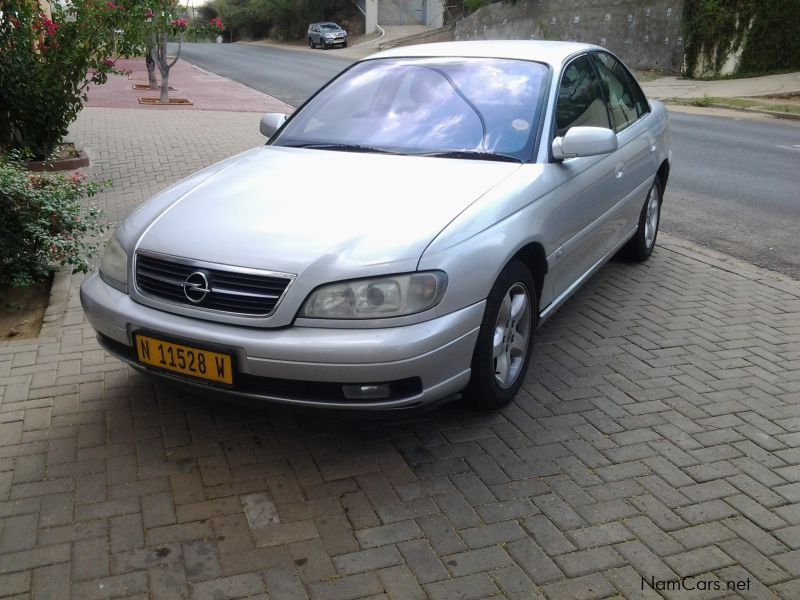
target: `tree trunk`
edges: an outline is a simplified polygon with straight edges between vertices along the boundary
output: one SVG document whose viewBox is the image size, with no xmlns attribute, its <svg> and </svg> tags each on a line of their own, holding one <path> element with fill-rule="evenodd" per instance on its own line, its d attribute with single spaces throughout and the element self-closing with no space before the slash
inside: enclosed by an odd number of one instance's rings
<svg viewBox="0 0 800 600">
<path fill-rule="evenodd" d="M 160 101 L 161 104 L 169 104 L 169 73 L 170 67 L 167 61 L 167 36 L 165 32 L 160 32 L 159 34 L 157 59 L 158 65 L 161 76 Z"/>
<path fill-rule="evenodd" d="M 159 102 L 162 104 L 169 104 L 169 72 L 171 68 L 179 59 L 182 46 L 182 33 L 179 39 L 178 48 L 174 60 L 170 63 L 167 56 L 167 32 L 161 31 L 158 35 L 158 42 L 156 48 L 156 60 L 161 76 L 161 83 L 160 98 Z"/>
<path fill-rule="evenodd" d="M 155 73 L 156 66 L 156 62 L 155 58 L 156 54 L 156 38 L 155 34 L 152 34 L 150 40 L 150 44 L 147 50 L 146 57 L 146 64 L 148 75 L 149 88 L 152 90 L 158 89 L 158 84 Z"/>
</svg>

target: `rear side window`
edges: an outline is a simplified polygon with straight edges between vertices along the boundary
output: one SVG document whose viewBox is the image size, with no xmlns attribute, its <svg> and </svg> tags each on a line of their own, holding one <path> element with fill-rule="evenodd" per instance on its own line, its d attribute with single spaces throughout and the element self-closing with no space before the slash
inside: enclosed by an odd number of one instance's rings
<svg viewBox="0 0 800 600">
<path fill-rule="evenodd" d="M 649 111 L 647 103 L 638 85 L 622 63 L 609 54 L 597 52 L 590 55 L 599 74 L 603 89 L 608 100 L 615 128 L 618 132 L 623 130 Z"/>
<path fill-rule="evenodd" d="M 591 126 L 612 129 L 605 101 L 601 91 L 600 83 L 589 61 L 588 57 L 584 55 L 571 62 L 564 70 L 559 88 L 556 109 L 556 136 L 563 136 L 572 126 Z"/>
</svg>

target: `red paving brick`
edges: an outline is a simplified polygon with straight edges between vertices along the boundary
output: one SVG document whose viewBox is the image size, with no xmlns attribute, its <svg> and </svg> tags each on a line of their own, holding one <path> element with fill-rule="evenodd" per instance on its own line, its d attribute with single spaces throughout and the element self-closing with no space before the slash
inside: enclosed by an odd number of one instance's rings
<svg viewBox="0 0 800 600">
<path fill-rule="evenodd" d="M 284 102 L 226 78 L 210 73 L 179 59 L 170 72 L 170 86 L 177 88 L 169 93 L 171 98 L 186 98 L 192 101 L 193 105 L 164 106 L 139 104 L 138 97 L 159 97 L 159 90 L 133 90 L 134 84 L 147 84 L 147 73 L 144 58 L 135 59 L 121 59 L 116 63 L 120 69 L 131 71 L 130 77 L 122 76 L 110 76 L 106 84 L 99 86 L 91 86 L 88 90 L 87 107 L 140 108 L 148 110 L 215 110 L 241 112 L 292 112 L 293 108 Z"/>
</svg>

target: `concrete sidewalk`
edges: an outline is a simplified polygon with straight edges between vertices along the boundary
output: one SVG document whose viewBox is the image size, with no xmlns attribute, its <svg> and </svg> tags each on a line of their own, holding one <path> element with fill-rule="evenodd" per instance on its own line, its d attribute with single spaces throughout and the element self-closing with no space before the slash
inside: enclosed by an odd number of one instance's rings
<svg viewBox="0 0 800 600">
<path fill-rule="evenodd" d="M 642 84 L 644 90 L 649 97 L 656 99 L 679 98 L 701 98 L 705 96 L 726 98 L 772 96 L 790 94 L 800 94 L 800 72 L 739 79 L 709 80 L 693 80 L 672 76 L 660 78 Z"/>
</svg>

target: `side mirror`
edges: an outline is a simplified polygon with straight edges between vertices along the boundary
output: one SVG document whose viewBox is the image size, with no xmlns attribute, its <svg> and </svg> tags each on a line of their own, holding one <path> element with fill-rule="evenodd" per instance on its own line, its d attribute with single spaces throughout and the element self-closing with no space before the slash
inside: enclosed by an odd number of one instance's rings
<svg viewBox="0 0 800 600">
<path fill-rule="evenodd" d="M 283 125 L 287 118 L 287 114 L 277 113 L 266 113 L 261 117 L 260 124 L 260 132 L 268 138 L 271 138 L 276 131 Z"/>
<path fill-rule="evenodd" d="M 569 129 L 566 134 L 553 140 L 552 147 L 552 152 L 555 159 L 562 160 L 569 158 L 593 156 L 614 152 L 618 147 L 617 137 L 614 131 L 605 128 L 576 126 Z"/>
</svg>

